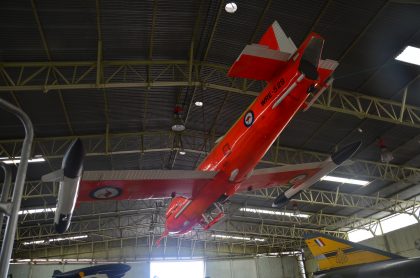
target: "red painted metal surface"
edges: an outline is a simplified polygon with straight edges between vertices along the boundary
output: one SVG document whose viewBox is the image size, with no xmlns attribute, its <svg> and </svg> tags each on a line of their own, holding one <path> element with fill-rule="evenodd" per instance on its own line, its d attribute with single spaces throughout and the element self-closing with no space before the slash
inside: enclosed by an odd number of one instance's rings
<svg viewBox="0 0 420 278">
<path fill-rule="evenodd" d="M 319 71 L 320 79 L 315 81 L 307 78 L 299 71 L 300 60 L 308 43 L 313 37 L 320 38 L 318 34 L 310 34 L 296 52 L 273 76 L 266 87 L 203 161 L 196 169 L 202 171 L 218 171 L 217 175 L 211 180 L 197 185 L 189 198 L 178 196 L 174 198 L 168 208 L 166 216 L 166 230 L 164 234 L 171 233 L 181 234 L 190 231 L 195 225 L 200 224 L 204 227 L 212 226 L 221 219 L 223 213 L 207 222 L 204 216 L 221 197 L 227 197 L 240 190 L 263 188 L 281 182 L 288 183 L 299 175 L 305 175 L 306 179 L 318 171 L 319 167 L 272 174 L 264 177 L 253 177 L 247 180 L 254 168 L 293 117 L 303 106 L 308 97 L 308 88 L 322 86 L 331 73 L 324 70 Z M 164 193 L 167 197 L 169 192 L 177 192 L 177 195 L 182 195 L 183 187 L 182 181 L 169 186 L 166 180 L 165 184 L 160 181 L 148 181 L 146 185 L 140 185 L 141 181 L 105 181 L 108 185 L 112 182 L 118 187 L 124 188 L 123 193 L 114 199 L 130 199 L 154 197 Z M 273 30 L 271 28 L 263 37 L 262 43 L 273 49 L 279 49 Z M 95 187 L 99 186 L 98 182 L 83 182 L 81 195 L 88 199 L 89 194 Z M 188 183 L 194 183 L 194 181 L 184 181 Z M 259 67 L 265 67 L 263 62 Z M 278 101 L 286 94 L 282 101 Z"/>
</svg>

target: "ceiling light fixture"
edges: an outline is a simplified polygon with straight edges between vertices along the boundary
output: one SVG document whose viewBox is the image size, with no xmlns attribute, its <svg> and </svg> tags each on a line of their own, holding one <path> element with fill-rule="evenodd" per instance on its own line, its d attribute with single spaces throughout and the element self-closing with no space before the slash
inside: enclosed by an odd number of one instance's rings
<svg viewBox="0 0 420 278">
<path fill-rule="evenodd" d="M 251 208 L 247 208 L 243 207 L 244 208 L 240 208 L 240 211 L 258 214 L 279 215 L 278 216 L 298 217 L 303 218 L 308 218 L 311 216 L 308 214 L 299 213 L 295 214 L 295 212 L 276 211 L 272 210 L 260 209 Z"/>
<path fill-rule="evenodd" d="M 399 61 L 400 61 L 417 65 L 420 65 L 420 48 L 415 47 L 411 46 L 407 46 L 395 59 Z"/>
<path fill-rule="evenodd" d="M 244 237 L 240 236 L 236 236 L 224 235 L 216 234 L 211 236 L 215 238 L 230 239 L 240 240 L 251 241 L 256 241 L 263 242 L 266 240 L 262 238 Z"/>
<path fill-rule="evenodd" d="M 329 176 L 328 175 L 323 177 L 319 180 L 324 181 L 328 181 L 342 183 L 358 185 L 365 186 L 369 184 L 371 182 L 369 181 L 361 180 L 345 178 L 341 177 L 331 176 Z"/>
<path fill-rule="evenodd" d="M 203 102 L 199 101 L 196 101 L 195 104 L 195 106 L 200 107 L 204 106 L 203 105 Z"/>
<path fill-rule="evenodd" d="M 56 208 L 54 207 L 50 208 L 46 208 L 32 209 L 24 209 L 18 212 L 18 215 L 37 214 L 38 213 L 55 212 L 56 210 Z"/>
<path fill-rule="evenodd" d="M 18 157 L 14 157 L 11 159 L 8 157 L 0 157 L 0 162 L 2 162 L 6 164 L 19 164 L 20 162 L 20 156 L 16 156 Z M 41 162 L 45 162 L 45 160 L 42 156 L 38 155 L 33 158 L 28 160 L 28 163 L 34 163 Z"/>
<path fill-rule="evenodd" d="M 237 4 L 234 2 L 230 2 L 226 4 L 225 7 L 225 11 L 232 14 L 236 12 L 237 10 Z"/>
<path fill-rule="evenodd" d="M 187 153 L 183 150 L 180 150 L 179 153 L 181 155 L 185 155 Z"/>
<path fill-rule="evenodd" d="M 176 106 L 174 110 L 174 119 L 172 127 L 171 126 L 172 131 L 177 132 L 181 132 L 185 130 L 185 127 L 184 122 L 181 115 L 182 109 L 180 106 Z"/>
<path fill-rule="evenodd" d="M 89 236 L 87 235 L 82 235 L 80 236 L 64 237 L 56 238 L 45 240 L 40 240 L 25 242 L 23 242 L 23 245 L 33 245 L 48 244 L 52 242 L 56 242 L 68 240 L 74 240 L 86 238 Z"/>
<path fill-rule="evenodd" d="M 392 152 L 390 152 L 385 144 L 383 139 L 381 138 L 379 138 L 379 144 L 380 152 L 381 162 L 386 163 L 387 163 L 391 162 L 394 158 Z"/>
</svg>

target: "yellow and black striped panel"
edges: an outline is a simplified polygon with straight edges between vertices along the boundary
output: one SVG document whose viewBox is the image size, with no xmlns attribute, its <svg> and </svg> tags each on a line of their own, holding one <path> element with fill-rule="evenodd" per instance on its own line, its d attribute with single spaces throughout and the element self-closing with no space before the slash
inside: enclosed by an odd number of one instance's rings
<svg viewBox="0 0 420 278">
<path fill-rule="evenodd" d="M 363 264 L 389 260 L 392 259 L 403 258 L 397 255 L 380 250 L 372 248 L 338 238 L 323 234 L 311 234 L 305 236 L 305 241 L 316 260 L 317 260 L 320 270 L 325 270 Z"/>
</svg>

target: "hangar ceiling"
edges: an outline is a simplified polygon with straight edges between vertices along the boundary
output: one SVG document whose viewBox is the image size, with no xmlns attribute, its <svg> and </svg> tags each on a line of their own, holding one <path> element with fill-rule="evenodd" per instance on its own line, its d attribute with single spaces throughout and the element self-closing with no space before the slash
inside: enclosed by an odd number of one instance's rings
<svg viewBox="0 0 420 278">
<path fill-rule="evenodd" d="M 345 237 L 348 230 L 368 225 L 375 226 L 380 218 L 395 212 L 409 213 L 420 204 L 415 198 L 420 192 L 420 96 L 420 67 L 395 61 L 394 57 L 407 45 L 420 45 L 420 5 L 415 1 L 270 1 L 238 1 L 238 10 L 234 15 L 224 12 L 225 1 L 179 1 L 161 0 L 139 1 L 34 1 L 17 1 L 5 0 L 0 11 L 0 96 L 23 109 L 31 118 L 35 127 L 34 155 L 44 155 L 46 163 L 30 164 L 22 208 L 54 207 L 57 185 L 39 182 L 42 175 L 59 168 L 66 148 L 74 138 L 81 137 L 88 152 L 84 170 L 139 169 L 194 169 L 214 145 L 215 140 L 227 131 L 265 85 L 260 82 L 225 77 L 227 70 L 246 44 L 257 42 L 268 26 L 276 19 L 298 46 L 311 30 L 320 33 L 326 40 L 323 57 L 340 61 L 333 85 L 308 112 L 299 112 L 272 147 L 258 167 L 321 161 L 338 148 L 361 138 L 364 143 L 351 164 L 335 170 L 336 175 L 370 180 L 370 185 L 363 187 L 322 181 L 300 195 L 284 211 L 304 213 L 310 217 L 257 214 L 241 211 L 241 207 L 268 209 L 282 187 L 234 196 L 226 207 L 227 217 L 210 231 L 197 230 L 182 237 L 170 237 L 158 248 L 151 243 L 162 233 L 164 211 L 168 200 L 150 200 L 83 204 L 77 208 L 68 236 L 89 235 L 75 241 L 59 241 L 41 245 L 24 245 L 25 242 L 56 238 L 52 225 L 53 214 L 49 212 L 21 216 L 13 258 L 49 258 L 108 260 L 135 260 L 153 257 L 230 257 L 298 250 L 303 247 L 302 234 L 318 230 Z M 19 156 L 23 130 L 18 121 L 4 111 L 0 111 L 0 156 Z M 175 105 L 181 106 L 187 130 L 180 134 L 171 132 Z M 382 138 L 395 158 L 389 163 L 381 163 L 377 138 Z M 235 236 L 243 239 L 214 237 L 215 235 Z M 203 107 L 195 107 L 194 101 L 203 101 Z M 178 154 L 182 147 L 187 155 Z"/>
</svg>

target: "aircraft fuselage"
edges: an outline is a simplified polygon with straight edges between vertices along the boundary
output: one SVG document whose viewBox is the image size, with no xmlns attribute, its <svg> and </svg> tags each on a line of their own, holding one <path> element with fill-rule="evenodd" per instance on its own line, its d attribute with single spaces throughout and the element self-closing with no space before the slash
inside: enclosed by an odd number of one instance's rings
<svg viewBox="0 0 420 278">
<path fill-rule="evenodd" d="M 309 88 L 316 85 L 316 81 L 307 78 L 299 70 L 300 57 L 311 36 L 310 35 L 289 61 L 287 66 L 277 74 L 219 142 L 196 169 L 202 171 L 217 171 L 218 173 L 215 178 L 194 195 L 192 199 L 182 198 L 174 199 L 175 204 L 169 205 L 166 222 L 166 228 L 169 233 L 184 233 L 189 231 L 196 225 L 203 222 L 203 214 L 216 202 L 222 198 L 226 198 L 234 194 L 240 185 L 252 172 L 254 168 L 267 152 L 271 146 L 293 117 L 300 109 L 308 97 Z M 317 34 L 311 35 L 319 38 Z"/>
</svg>

